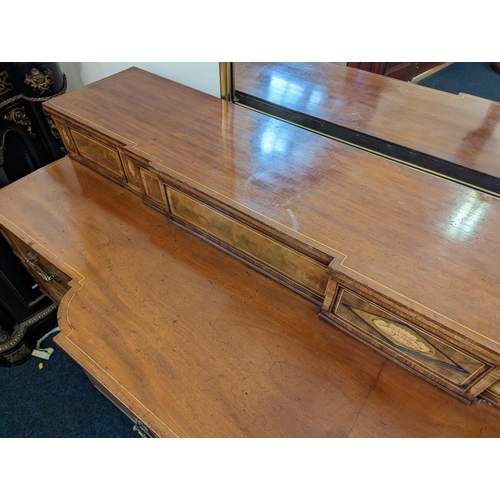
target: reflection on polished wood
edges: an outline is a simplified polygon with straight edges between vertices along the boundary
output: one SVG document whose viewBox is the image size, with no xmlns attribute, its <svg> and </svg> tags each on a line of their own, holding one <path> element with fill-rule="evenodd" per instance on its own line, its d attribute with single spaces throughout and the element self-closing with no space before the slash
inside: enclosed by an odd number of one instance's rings
<svg viewBox="0 0 500 500">
<path fill-rule="evenodd" d="M 500 177 L 500 103 L 464 94 L 455 95 L 419 86 L 363 71 L 330 63 L 278 63 L 233 63 L 235 75 L 235 86 L 237 90 L 288 108 L 332 122 L 350 129 L 496 177 Z"/>
<path fill-rule="evenodd" d="M 205 242 L 168 222 L 162 214 L 142 204 L 139 197 L 67 157 L 11 185 L 0 192 L 0 224 L 73 279 L 58 311 L 61 332 L 55 339 L 89 374 L 94 383 L 130 416 L 141 421 L 151 434 L 165 437 L 184 436 L 280 437 L 415 436 L 500 436 L 500 412 L 486 404 L 466 406 L 389 362 L 379 354 L 317 318 L 314 304 L 259 274 Z"/>
</svg>

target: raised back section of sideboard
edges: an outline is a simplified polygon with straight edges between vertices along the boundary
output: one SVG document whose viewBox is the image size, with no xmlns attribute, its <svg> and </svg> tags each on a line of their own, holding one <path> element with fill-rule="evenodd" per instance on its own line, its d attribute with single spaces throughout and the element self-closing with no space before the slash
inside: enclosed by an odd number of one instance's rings
<svg viewBox="0 0 500 500">
<path fill-rule="evenodd" d="M 221 248 L 321 306 L 321 316 L 418 375 L 464 401 L 470 401 L 500 379 L 500 333 L 498 327 L 500 299 L 500 267 L 495 260 L 499 243 L 500 204 L 497 198 L 425 173 L 419 172 L 215 98 L 134 68 L 49 102 L 45 107 L 53 115 L 69 156 L 141 197 L 146 204 L 165 214 L 167 218 Z"/>
</svg>

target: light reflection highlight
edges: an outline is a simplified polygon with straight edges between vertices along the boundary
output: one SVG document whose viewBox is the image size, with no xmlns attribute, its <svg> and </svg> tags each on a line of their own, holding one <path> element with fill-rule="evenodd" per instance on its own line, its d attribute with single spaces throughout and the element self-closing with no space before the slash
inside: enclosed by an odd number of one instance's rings
<svg viewBox="0 0 500 500">
<path fill-rule="evenodd" d="M 268 89 L 268 95 L 267 100 L 276 104 L 281 104 L 285 101 L 289 104 L 296 104 L 302 97 L 303 91 L 302 87 L 287 80 L 272 74 Z"/>
<path fill-rule="evenodd" d="M 481 195 L 479 192 L 470 190 L 452 214 L 449 219 L 446 226 L 446 232 L 448 236 L 454 239 L 463 241 L 475 235 L 479 228 L 481 221 L 485 219 L 487 203 L 481 200 Z"/>
<path fill-rule="evenodd" d="M 288 148 L 288 142 L 286 134 L 283 134 L 283 132 L 277 133 L 278 130 L 277 127 L 271 125 L 266 127 L 263 131 L 260 137 L 260 151 L 266 154 L 277 153 L 285 153 Z"/>
<path fill-rule="evenodd" d="M 312 108 L 317 107 L 323 102 L 324 98 L 324 92 L 321 92 L 317 90 L 312 90 L 308 100 L 308 106 Z"/>
</svg>

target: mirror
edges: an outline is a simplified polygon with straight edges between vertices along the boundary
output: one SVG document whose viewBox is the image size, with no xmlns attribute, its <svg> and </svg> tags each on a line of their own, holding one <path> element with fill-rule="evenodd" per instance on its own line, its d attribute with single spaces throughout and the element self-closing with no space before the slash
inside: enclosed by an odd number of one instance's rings
<svg viewBox="0 0 500 500">
<path fill-rule="evenodd" d="M 489 193 L 500 194 L 500 124 L 500 76 L 497 63 L 371 63 L 291 62 L 231 62 L 235 102 L 345 143 L 461 183 Z"/>
</svg>

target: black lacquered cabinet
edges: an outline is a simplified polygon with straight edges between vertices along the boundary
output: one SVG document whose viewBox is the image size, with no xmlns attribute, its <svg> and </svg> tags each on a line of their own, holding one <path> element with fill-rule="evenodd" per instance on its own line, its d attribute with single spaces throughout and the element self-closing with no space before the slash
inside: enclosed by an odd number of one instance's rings
<svg viewBox="0 0 500 500">
<path fill-rule="evenodd" d="M 51 118 L 42 110 L 42 103 L 66 91 L 66 79 L 58 63 L 5 63 L 0 63 L 0 188 L 14 181 L 31 172 L 60 158 L 64 155 L 63 145 L 56 127 Z"/>
<path fill-rule="evenodd" d="M 62 157 L 65 153 L 62 142 L 56 127 L 50 116 L 42 108 L 43 102 L 66 92 L 66 77 L 62 72 L 58 63 L 9 63 L 1 62 L 0 67 L 0 189 L 5 186 L 46 165 Z M 28 359 L 37 339 L 46 331 L 56 325 L 56 306 L 42 291 L 19 261 L 0 233 L 0 366 L 12 366 Z"/>
</svg>

